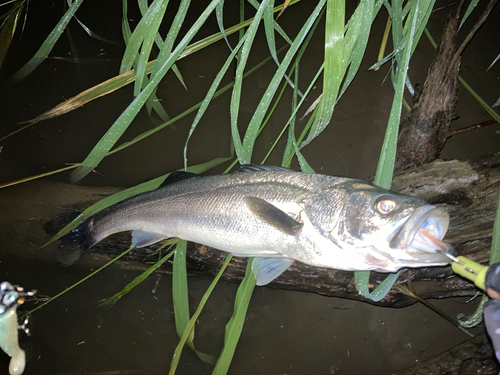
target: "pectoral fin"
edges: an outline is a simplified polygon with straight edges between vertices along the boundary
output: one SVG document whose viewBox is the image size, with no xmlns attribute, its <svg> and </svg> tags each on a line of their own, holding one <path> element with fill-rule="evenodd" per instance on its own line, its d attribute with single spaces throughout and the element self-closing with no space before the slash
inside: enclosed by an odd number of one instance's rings
<svg viewBox="0 0 500 375">
<path fill-rule="evenodd" d="M 262 199 L 256 197 L 250 196 L 246 198 L 246 203 L 248 207 L 252 212 L 255 215 L 261 220 L 283 232 L 290 235 L 295 235 L 301 231 L 303 224 L 295 220 L 278 208 Z"/>
<path fill-rule="evenodd" d="M 276 258 L 268 257 L 258 257 L 254 259 L 252 265 L 252 270 L 255 276 L 256 280 L 256 285 L 260 286 L 268 284 L 276 278 L 286 270 L 290 266 L 294 263 L 293 259 Z"/>
<path fill-rule="evenodd" d="M 134 230 L 132 233 L 132 241 L 131 246 L 139 248 L 145 247 L 153 244 L 162 240 L 166 238 L 165 236 L 160 234 L 141 231 L 139 230 Z"/>
</svg>

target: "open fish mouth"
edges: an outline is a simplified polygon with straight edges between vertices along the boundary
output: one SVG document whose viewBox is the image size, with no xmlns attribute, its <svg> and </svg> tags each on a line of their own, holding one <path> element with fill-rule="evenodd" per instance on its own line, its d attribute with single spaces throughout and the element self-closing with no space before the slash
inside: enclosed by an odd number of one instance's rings
<svg viewBox="0 0 500 375">
<path fill-rule="evenodd" d="M 391 248 L 404 250 L 406 254 L 410 256 L 412 261 L 424 263 L 447 264 L 450 260 L 446 253 L 453 255 L 453 248 L 447 243 L 442 241 L 448 229 L 449 223 L 449 215 L 446 210 L 430 205 L 426 205 L 418 208 L 413 212 L 399 229 L 397 229 L 389 245 Z"/>
</svg>

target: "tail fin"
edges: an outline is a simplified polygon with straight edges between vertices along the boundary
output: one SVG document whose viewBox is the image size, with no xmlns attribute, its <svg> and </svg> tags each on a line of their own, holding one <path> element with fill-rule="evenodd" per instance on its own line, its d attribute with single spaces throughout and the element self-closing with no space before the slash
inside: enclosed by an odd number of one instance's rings
<svg viewBox="0 0 500 375">
<path fill-rule="evenodd" d="M 80 259 L 94 243 L 91 238 L 90 231 L 90 220 L 87 220 L 67 234 L 61 238 L 61 243 L 59 246 L 59 251 L 56 257 L 59 262 L 64 266 L 70 266 Z"/>
<path fill-rule="evenodd" d="M 56 260 L 64 266 L 68 266 L 79 260 L 96 241 L 94 241 L 90 230 L 92 219 L 88 219 L 67 234 L 60 238 L 59 250 L 56 255 Z M 68 224 L 80 215 L 80 212 L 70 212 L 58 215 L 48 222 L 44 224 L 44 228 L 47 233 L 54 236 L 59 230 Z"/>
</svg>

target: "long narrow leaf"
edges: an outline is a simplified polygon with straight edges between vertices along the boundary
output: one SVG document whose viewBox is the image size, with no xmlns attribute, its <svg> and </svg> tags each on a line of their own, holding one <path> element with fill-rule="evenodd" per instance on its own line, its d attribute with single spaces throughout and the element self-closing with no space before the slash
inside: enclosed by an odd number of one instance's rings
<svg viewBox="0 0 500 375">
<path fill-rule="evenodd" d="M 350 50 L 354 45 L 348 46 L 344 37 L 345 13 L 345 4 L 344 0 L 329 0 L 327 5 L 325 27 L 325 48 L 323 90 L 323 94 L 319 106 L 319 110 L 307 138 L 299 147 L 303 148 L 325 129 L 331 119 L 339 91 L 345 72 L 350 54 Z M 356 26 L 359 30 L 360 24 L 356 22 Z"/>
<path fill-rule="evenodd" d="M 97 144 L 79 167 L 71 173 L 71 180 L 74 182 L 78 181 L 84 177 L 94 168 L 95 168 L 121 136 L 128 127 L 161 80 L 184 49 L 199 30 L 220 0 L 212 0 L 172 53 L 143 91 L 134 100 L 115 122 Z"/>
<path fill-rule="evenodd" d="M 238 117 L 240 106 L 240 101 L 243 77 L 244 70 L 249 56 L 253 41 L 256 35 L 264 11 L 271 0 L 263 0 L 255 16 L 246 33 L 246 39 L 241 49 L 241 52 L 238 59 L 238 64 L 235 75 L 234 85 L 231 98 L 230 107 L 231 129 L 232 138 L 236 153 L 242 164 L 247 163 L 243 157 L 244 152 L 242 143 L 240 138 L 238 126 Z"/>
<path fill-rule="evenodd" d="M 246 270 L 246 274 L 239 287 L 236 295 L 234 311 L 230 320 L 227 324 L 224 342 L 224 346 L 212 374 L 217 375 L 225 375 L 228 371 L 238 342 L 244 325 L 246 314 L 251 297 L 256 284 L 256 280 L 253 272 L 252 271 L 252 264 L 253 258 L 250 258 Z"/>
<path fill-rule="evenodd" d="M 190 319 L 189 306 L 188 291 L 187 278 L 186 261 L 187 241 L 182 241 L 177 244 L 174 258 L 172 274 L 172 286 L 175 323 L 178 336 L 181 337 Z M 194 328 L 190 333 L 190 335 L 187 340 L 187 343 L 191 343 L 194 335 Z"/>
<path fill-rule="evenodd" d="M 177 346 L 174 352 L 171 363 L 170 368 L 169 375 L 174 375 L 181 357 L 182 351 L 187 341 L 190 336 L 195 324 L 205 305 L 213 290 L 214 289 L 230 261 L 233 255 L 228 254 L 221 268 L 218 273 L 215 277 L 205 293 L 202 298 L 195 312 L 189 321 Z"/>
<path fill-rule="evenodd" d="M 215 78 L 207 94 L 202 102 L 200 107 L 194 120 L 189 131 L 184 148 L 184 168 L 187 169 L 187 149 L 189 141 L 199 122 L 204 114 L 215 94 L 216 90 L 222 79 L 226 73 L 231 63 L 240 49 L 245 40 L 245 36 L 239 42 L 236 47 L 235 47 Z"/>
<path fill-rule="evenodd" d="M 12 77 L 14 81 L 18 81 L 24 78 L 28 75 L 41 63 L 42 63 L 52 50 L 55 44 L 75 13 L 83 2 L 83 0 L 75 0 L 71 5 L 52 31 L 32 58 L 17 72 Z"/>
<path fill-rule="evenodd" d="M 263 119 L 282 78 L 286 71 L 294 56 L 297 52 L 315 22 L 327 0 L 320 0 L 319 2 L 297 35 L 294 41 L 272 79 L 263 95 L 253 116 L 247 128 L 240 152 L 240 154 L 237 153 L 240 163 L 245 164 L 250 163 L 256 137 Z"/>
<path fill-rule="evenodd" d="M 174 250 L 169 253 L 160 258 L 160 259 L 146 270 L 136 277 L 121 290 L 112 296 L 102 300 L 98 302 L 99 305 L 105 307 L 111 307 L 134 288 L 141 283 L 146 279 L 155 271 L 169 259 L 170 259 L 173 254 L 174 256 L 175 250 Z M 162 246 L 156 251 L 160 252 L 167 246 L 172 246 L 174 243 L 180 241 L 177 239 L 171 239 L 163 242 Z"/>
<path fill-rule="evenodd" d="M 399 127 L 404 89 L 406 76 L 412 51 L 412 38 L 415 34 L 418 10 L 419 0 L 415 0 L 407 23 L 411 24 L 410 31 L 405 35 L 406 45 L 401 57 L 401 64 L 398 68 L 396 88 L 385 136 L 374 182 L 377 185 L 389 189 L 391 185 L 394 167 L 397 144 L 397 138 Z M 389 275 L 371 294 L 368 288 L 369 272 L 363 272 L 355 272 L 355 279 L 356 287 L 361 295 L 374 301 L 379 301 L 383 299 L 397 279 L 399 273 Z"/>
</svg>

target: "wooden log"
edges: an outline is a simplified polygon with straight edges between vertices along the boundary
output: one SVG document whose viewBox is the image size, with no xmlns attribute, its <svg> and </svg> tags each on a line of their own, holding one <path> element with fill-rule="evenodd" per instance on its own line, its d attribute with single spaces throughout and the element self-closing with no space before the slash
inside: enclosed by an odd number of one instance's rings
<svg viewBox="0 0 500 375">
<path fill-rule="evenodd" d="M 417 364 L 394 373 L 394 375 L 489 375 L 498 374 L 498 366 L 489 340 L 485 333 L 482 333 L 425 362 Z"/>
<path fill-rule="evenodd" d="M 420 167 L 405 170 L 396 173 L 393 184 L 395 190 L 417 196 L 433 204 L 446 207 L 451 216 L 451 224 L 447 238 L 460 254 L 482 263 L 488 261 L 500 179 L 500 153 L 485 158 L 468 161 L 453 160 L 449 161 L 438 160 Z M 56 215 L 66 212 L 85 209 L 94 202 L 121 190 L 120 188 L 100 187 L 85 187 L 45 181 L 40 181 L 3 189 L 0 193 L 0 212 L 10 213 L 0 216 L 1 247 L 12 252 L 20 253 L 27 257 L 39 259 L 52 259 L 57 247 L 39 249 L 51 237 L 44 230 Z M 352 272 L 312 267 L 297 262 L 268 287 L 308 292 L 367 301 L 356 292 Z M 440 298 L 472 295 L 477 291 L 472 284 L 454 275 L 449 266 L 402 271 L 397 283 L 402 284 L 410 283 L 410 287 L 423 298 Z M 218 272 L 226 253 L 195 244 L 189 244 L 188 261 L 189 273 L 193 275 L 212 276 Z M 117 234 L 96 245 L 82 261 L 96 260 L 100 263 L 107 261 L 128 248 L 130 234 Z M 134 250 L 119 263 L 124 267 L 145 268 L 156 259 L 153 247 Z M 223 278 L 232 281 L 242 280 L 247 259 L 234 257 Z M 400 307 L 416 302 L 411 298 L 393 289 L 386 298 L 377 305 Z M 377 285 L 386 275 L 373 273 L 372 282 Z M 169 272 L 169 266 L 165 266 L 162 271 Z"/>
<path fill-rule="evenodd" d="M 429 70 L 421 94 L 416 96 L 416 101 L 413 107 L 401 121 L 395 167 L 399 169 L 414 165 L 418 166 L 437 159 L 450 134 L 450 125 L 455 113 L 455 109 L 457 102 L 458 78 L 460 65 L 460 56 L 456 54 L 457 50 L 456 42 L 462 1 L 457 8 L 449 14 L 441 39 Z"/>
</svg>

